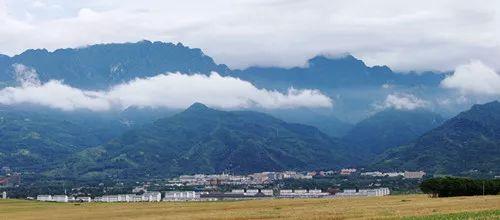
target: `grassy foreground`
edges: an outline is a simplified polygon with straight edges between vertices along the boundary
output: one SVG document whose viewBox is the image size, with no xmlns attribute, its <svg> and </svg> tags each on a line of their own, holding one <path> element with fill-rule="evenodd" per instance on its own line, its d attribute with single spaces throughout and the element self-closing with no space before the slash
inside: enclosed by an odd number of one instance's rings
<svg viewBox="0 0 500 220">
<path fill-rule="evenodd" d="M 29 219 L 102 219 L 110 220 L 117 219 L 261 219 L 277 218 L 296 219 L 377 219 L 381 218 L 398 219 L 402 218 L 415 219 L 500 219 L 500 196 L 455 197 L 451 198 L 429 198 L 424 195 L 412 195 L 410 196 L 396 196 L 361 198 L 321 199 L 276 199 L 253 201 L 197 202 L 179 202 L 173 203 L 169 202 L 153 203 L 90 203 L 84 204 L 56 203 L 16 200 L 0 200 L 0 219 L 14 219 L 18 220 Z"/>
</svg>

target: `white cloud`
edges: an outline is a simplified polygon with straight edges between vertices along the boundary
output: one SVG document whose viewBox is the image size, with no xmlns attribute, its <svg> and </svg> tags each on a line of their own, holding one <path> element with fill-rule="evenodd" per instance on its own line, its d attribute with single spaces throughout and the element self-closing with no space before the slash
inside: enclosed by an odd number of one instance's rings
<svg viewBox="0 0 500 220">
<path fill-rule="evenodd" d="M 480 61 L 476 60 L 464 65 L 461 65 L 456 68 L 453 74 L 444 79 L 441 83 L 442 87 L 446 88 L 459 90 L 462 94 L 483 95 L 500 95 L 500 75 L 492 68 L 487 66 Z"/>
<path fill-rule="evenodd" d="M 381 105 L 376 106 L 381 109 L 392 108 L 400 110 L 412 110 L 426 107 L 430 104 L 428 102 L 417 97 L 411 94 L 401 93 L 395 93 L 393 94 L 389 94 Z"/>
<path fill-rule="evenodd" d="M 500 70 L 500 63 L 496 60 L 500 53 L 500 1 L 486 0 L 477 5 L 466 0 L 425 0 L 417 1 L 383 0 L 379 1 L 365 0 L 352 1 L 332 0 L 309 1 L 305 0 L 214 0 L 210 1 L 196 0 L 175 1 L 171 0 L 148 0 L 144 1 L 126 0 L 96 0 L 74 1 L 46 0 L 41 5 L 25 0 L 0 0 L 0 53 L 17 54 L 28 48 L 47 48 L 76 47 L 93 43 L 136 41 L 144 39 L 179 42 L 202 49 L 219 62 L 239 68 L 255 64 L 289 66 L 303 65 L 306 59 L 319 53 L 338 54 L 349 52 L 372 64 L 386 64 L 395 69 L 428 69 L 451 70 L 456 66 L 474 57 Z"/>
<path fill-rule="evenodd" d="M 34 80 L 35 71 L 19 64 L 15 69 L 21 85 L 17 87 L 8 87 L 0 90 L 0 103 L 10 105 L 26 103 L 35 104 L 57 109 L 68 111 L 79 109 L 86 109 L 94 111 L 105 111 L 115 109 L 124 109 L 130 106 L 149 107 L 185 108 L 195 102 L 200 102 L 212 107 L 228 109 L 255 108 L 275 109 L 280 108 L 293 108 L 297 107 L 326 108 L 332 107 L 332 100 L 316 90 L 298 90 L 291 88 L 285 93 L 256 88 L 251 83 L 232 77 L 223 77 L 214 72 L 210 76 L 202 75 L 188 75 L 177 73 L 163 74 L 148 78 L 139 78 L 126 83 L 115 86 L 105 91 L 87 91 L 71 87 L 60 81 L 52 80 L 46 83 L 40 83 Z"/>
</svg>

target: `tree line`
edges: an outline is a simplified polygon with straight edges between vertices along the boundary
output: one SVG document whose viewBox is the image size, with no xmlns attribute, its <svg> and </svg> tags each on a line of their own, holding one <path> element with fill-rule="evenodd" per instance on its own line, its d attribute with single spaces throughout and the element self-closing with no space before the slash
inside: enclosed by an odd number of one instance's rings
<svg viewBox="0 0 500 220">
<path fill-rule="evenodd" d="M 423 192 L 432 196 L 433 197 L 442 197 L 463 196 L 486 195 L 498 195 L 500 192 L 500 179 L 473 179 L 467 178 L 447 177 L 442 178 L 433 178 L 425 180 L 420 184 L 420 188 Z"/>
</svg>

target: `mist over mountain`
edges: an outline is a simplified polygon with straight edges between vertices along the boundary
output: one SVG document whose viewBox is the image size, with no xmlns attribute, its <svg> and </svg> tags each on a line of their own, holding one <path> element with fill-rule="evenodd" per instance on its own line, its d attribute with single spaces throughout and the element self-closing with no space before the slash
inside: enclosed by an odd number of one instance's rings
<svg viewBox="0 0 500 220">
<path fill-rule="evenodd" d="M 136 178 L 145 173 L 149 176 L 162 177 L 186 173 L 225 171 L 239 173 L 288 169 L 303 170 L 329 168 L 351 165 L 364 166 L 373 161 L 382 158 L 375 166 L 386 169 L 424 169 L 431 172 L 446 173 L 460 173 L 471 169 L 492 170 L 498 154 L 496 103 L 475 107 L 443 123 L 442 115 L 447 118 L 469 104 L 464 88 L 470 90 L 471 85 L 462 86 L 469 73 L 479 69 L 495 79 L 496 72 L 478 64 L 459 69 L 459 77 L 451 78 L 449 73 L 396 73 L 386 66 L 368 66 L 362 61 L 350 55 L 335 57 L 320 55 L 310 58 L 303 67 L 286 68 L 276 67 L 252 67 L 235 71 L 222 64 L 218 64 L 199 49 L 190 48 L 180 44 L 143 41 L 136 43 L 102 44 L 72 49 L 61 49 L 51 52 L 43 49 L 29 50 L 12 57 L 0 55 L 0 103 L 4 104 L 1 114 L 0 162 L 19 170 L 35 171 L 51 177 L 114 178 Z M 477 89 L 473 83 L 473 91 L 490 91 L 497 87 Z M 459 93 L 453 93 L 449 88 L 458 88 Z M 481 151 L 489 154 L 483 157 Z"/>
<path fill-rule="evenodd" d="M 464 174 L 478 172 L 498 172 L 500 168 L 497 164 L 500 164 L 500 102 L 495 101 L 481 105 L 475 105 L 469 110 L 461 113 L 455 117 L 446 121 L 440 126 L 427 132 L 411 144 L 388 151 L 385 158 L 376 164 L 383 167 L 399 167 L 409 169 L 422 169 L 429 172 L 434 172 L 440 174 Z"/>
<path fill-rule="evenodd" d="M 388 109 L 377 113 L 370 117 L 356 124 L 342 139 L 347 143 L 358 148 L 358 152 L 362 152 L 367 155 L 376 155 L 381 153 L 388 149 L 411 143 L 413 141 L 426 132 L 440 125 L 444 120 L 440 115 L 429 111 L 420 109 L 412 110 L 406 110 Z"/>
<path fill-rule="evenodd" d="M 101 44 L 72 49 L 60 49 L 50 52 L 44 49 L 28 50 L 14 57 L 0 56 L 0 87 L 17 85 L 15 65 L 22 65 L 35 70 L 42 84 L 52 80 L 60 80 L 65 85 L 82 90 L 80 93 L 93 93 L 96 89 L 101 93 L 97 96 L 111 99 L 115 98 L 101 92 L 109 89 L 113 86 L 122 85 L 136 79 L 142 79 L 142 83 L 148 77 L 158 77 L 159 74 L 172 73 L 209 75 L 213 70 L 222 76 L 235 77 L 250 83 L 258 88 L 272 91 L 276 90 L 285 94 L 290 92 L 290 88 L 317 90 L 331 99 L 335 107 L 318 115 L 329 115 L 349 123 L 355 123 L 373 114 L 373 106 L 382 103 L 390 94 L 408 94 L 432 100 L 446 92 L 439 85 L 446 75 L 441 73 L 426 72 L 422 73 L 396 73 L 386 66 L 377 66 L 369 67 L 362 61 L 350 55 L 334 57 L 319 55 L 309 59 L 304 67 L 285 68 L 275 67 L 251 67 L 241 70 L 232 70 L 223 64 L 216 64 L 210 56 L 204 54 L 200 49 L 190 48 L 180 44 L 144 41 L 134 43 L 112 44 Z M 442 111 L 446 114 L 452 114 L 457 111 L 456 107 L 437 108 L 437 112 Z M 195 101 L 200 101 L 209 104 L 206 100 L 190 100 L 189 104 Z M 102 101 L 94 101 L 94 106 L 101 105 Z M 108 106 L 101 106 L 100 109 L 108 109 Z M 198 83 L 187 80 L 185 83 Z M 172 87 L 170 83 L 163 87 Z M 306 119 L 298 119 L 299 123 Z M 151 96 L 148 92 L 143 95 Z M 139 93 L 134 90 L 129 92 Z M 189 89 L 183 86 L 184 90 Z"/>
<path fill-rule="evenodd" d="M 430 72 L 418 74 L 406 74 L 396 73 L 386 66 L 378 66 L 370 67 L 366 66 L 364 62 L 350 55 L 330 58 L 323 55 L 318 55 L 308 60 L 305 67 L 284 68 L 272 67 L 252 67 L 242 70 L 235 70 L 234 75 L 255 83 L 256 85 L 268 88 L 287 88 L 291 86 L 302 88 L 313 87 L 324 89 L 328 89 L 347 87 L 373 87 L 371 86 L 379 87 L 385 84 L 391 84 L 411 86 L 414 85 L 437 86 L 445 76 Z"/>
<path fill-rule="evenodd" d="M 299 108 L 293 109 L 279 109 L 275 110 L 265 111 L 264 112 L 278 118 L 288 122 L 308 125 L 316 127 L 324 133 L 332 137 L 342 137 L 352 128 L 352 124 L 339 119 L 331 113 L 331 111 L 321 109 Z"/>
</svg>

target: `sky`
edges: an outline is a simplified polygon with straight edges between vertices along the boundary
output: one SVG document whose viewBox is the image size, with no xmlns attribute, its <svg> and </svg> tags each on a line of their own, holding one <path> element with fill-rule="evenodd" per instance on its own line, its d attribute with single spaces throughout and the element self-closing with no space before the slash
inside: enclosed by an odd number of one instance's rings
<svg viewBox="0 0 500 220">
<path fill-rule="evenodd" d="M 500 68 L 500 1 L 423 0 L 417 1 L 383 0 L 378 1 L 296 0 L 213 0 L 209 1 L 195 0 L 174 1 L 166 0 L 105 0 L 66 1 L 60 0 L 0 0 L 0 53 L 12 56 L 30 48 L 46 48 L 50 50 L 68 47 L 80 47 L 91 44 L 117 42 L 133 42 L 145 39 L 155 41 L 180 42 L 191 47 L 200 48 L 219 63 L 227 64 L 232 68 L 243 68 L 254 65 L 291 67 L 305 65 L 307 59 L 319 54 L 334 55 L 350 53 L 371 65 L 386 65 L 398 71 L 419 71 L 432 70 L 449 71 L 470 64 L 475 68 L 485 67 L 497 72 Z M 458 84 L 444 82 L 443 86 L 453 88 Z M 465 78 L 457 77 L 456 82 Z M 496 89 L 495 85 L 486 89 Z"/>
</svg>

